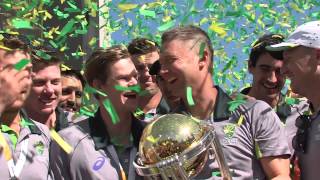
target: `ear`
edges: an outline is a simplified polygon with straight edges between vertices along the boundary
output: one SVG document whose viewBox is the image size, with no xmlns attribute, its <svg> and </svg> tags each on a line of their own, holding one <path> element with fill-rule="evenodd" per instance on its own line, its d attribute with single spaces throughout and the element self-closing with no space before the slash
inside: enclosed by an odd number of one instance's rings
<svg viewBox="0 0 320 180">
<path fill-rule="evenodd" d="M 199 69 L 203 69 L 204 68 L 208 69 L 209 64 L 210 64 L 211 59 L 209 59 L 209 54 L 207 50 L 208 49 L 204 49 L 202 57 L 200 57 L 199 62 Z"/>
</svg>

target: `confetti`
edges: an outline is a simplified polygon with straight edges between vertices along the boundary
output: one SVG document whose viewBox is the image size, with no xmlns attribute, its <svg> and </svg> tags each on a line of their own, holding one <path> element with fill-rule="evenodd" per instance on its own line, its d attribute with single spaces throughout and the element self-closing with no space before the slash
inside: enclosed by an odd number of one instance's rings
<svg viewBox="0 0 320 180">
<path fill-rule="evenodd" d="M 140 85 L 137 85 L 126 87 L 118 85 L 116 85 L 114 86 L 116 90 L 121 91 L 133 91 L 137 93 L 138 93 L 142 90 L 141 89 Z"/>
<path fill-rule="evenodd" d="M 22 70 L 23 68 L 31 62 L 31 60 L 27 59 L 23 59 L 21 60 L 17 63 L 14 65 L 14 68 L 18 71 Z"/>
<path fill-rule="evenodd" d="M 188 86 L 186 89 L 187 101 L 189 106 L 194 106 L 195 105 L 192 95 L 192 87 Z"/>
<path fill-rule="evenodd" d="M 73 149 L 67 142 L 63 140 L 61 136 L 53 129 L 51 129 L 50 132 L 50 134 L 53 140 L 57 142 L 56 143 L 67 153 L 70 154 L 73 150 Z"/>
<path fill-rule="evenodd" d="M 113 124 L 118 124 L 116 123 L 120 122 L 119 116 L 118 116 L 117 112 L 116 112 L 114 107 L 109 99 L 105 99 L 103 102 L 104 108 L 106 109 L 110 116 Z"/>
</svg>

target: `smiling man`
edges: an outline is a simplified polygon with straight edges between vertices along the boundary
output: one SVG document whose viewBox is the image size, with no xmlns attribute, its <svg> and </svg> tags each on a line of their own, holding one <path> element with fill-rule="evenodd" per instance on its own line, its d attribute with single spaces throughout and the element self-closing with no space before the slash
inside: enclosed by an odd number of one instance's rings
<svg viewBox="0 0 320 180">
<path fill-rule="evenodd" d="M 29 97 L 28 97 L 24 107 L 30 117 L 34 120 L 46 125 L 49 129 L 53 128 L 58 131 L 68 126 L 68 122 L 66 114 L 61 109 L 57 107 L 58 105 L 61 94 L 61 82 L 60 59 L 56 57 L 57 54 L 51 51 L 46 48 L 40 48 L 42 49 L 35 51 L 39 53 L 34 53 L 32 57 L 33 71 L 33 75 L 32 80 L 33 82 Z M 36 54 L 47 54 L 42 57 Z"/>
<path fill-rule="evenodd" d="M 141 121 L 134 119 L 132 112 L 137 108 L 137 93 L 129 90 L 121 91 L 116 90 L 115 86 L 121 86 L 125 88 L 129 88 L 138 85 L 137 81 L 138 73 L 134 65 L 126 48 L 119 46 L 115 46 L 107 49 L 99 49 L 94 52 L 86 62 L 84 76 L 89 85 L 101 92 L 95 95 L 99 104 L 99 108 L 93 117 L 86 120 L 75 123 L 75 125 L 60 131 L 61 136 L 73 147 L 73 151 L 69 154 L 65 153 L 56 143 L 52 143 L 51 150 L 51 154 L 53 158 L 51 165 L 55 179 L 79 180 L 96 179 L 112 180 L 117 179 L 138 179 L 134 170 L 133 163 L 137 150 L 139 141 L 143 128 Z M 118 121 L 114 121 L 114 116 L 118 116 Z"/>
<path fill-rule="evenodd" d="M 167 83 L 167 87 L 175 90 L 173 95 L 180 97 L 186 106 L 187 112 L 196 117 L 207 121 L 211 123 L 215 126 L 215 130 L 223 148 L 225 158 L 230 169 L 231 175 L 234 179 L 289 179 L 289 162 L 290 152 L 285 138 L 284 131 L 279 119 L 269 105 L 262 101 L 256 100 L 251 100 L 240 105 L 233 111 L 229 109 L 229 105 L 233 100 L 219 87 L 214 85 L 212 78 L 212 70 L 213 50 L 211 42 L 207 34 L 200 28 L 193 26 L 186 26 L 184 27 L 178 27 L 165 32 L 162 36 L 162 47 L 160 55 L 161 70 L 160 73 L 162 77 Z M 216 179 L 215 174 L 219 172 L 218 164 L 214 159 L 210 159 L 203 169 L 194 179 Z M 192 95 L 186 92 L 187 87 L 192 88 Z M 192 98 L 195 104 L 190 104 L 188 100 Z"/>
<path fill-rule="evenodd" d="M 61 74 L 62 76 L 61 80 L 62 84 L 62 94 L 60 99 L 59 106 L 66 111 L 71 112 L 78 112 L 81 106 L 82 100 L 83 89 L 85 85 L 85 82 L 82 76 L 78 71 L 72 70 L 65 70 L 64 72 L 63 70 Z"/>
<path fill-rule="evenodd" d="M 139 74 L 139 83 L 144 94 L 139 96 L 138 101 L 138 107 L 141 108 L 145 115 L 143 120 L 147 122 L 153 119 L 153 116 L 157 114 L 164 114 L 169 112 L 169 107 L 164 99 L 156 81 L 156 76 L 149 73 L 149 71 L 154 62 L 156 62 L 159 58 L 159 48 L 156 42 L 145 38 L 136 38 L 130 42 L 128 46 L 128 50 L 131 55 L 132 59 Z"/>
<path fill-rule="evenodd" d="M 246 88 L 240 92 L 256 99 L 264 101 L 270 105 L 276 112 L 282 122 L 285 126 L 286 134 L 291 152 L 293 155 L 292 140 L 296 133 L 297 129 L 295 125 L 295 121 L 298 116 L 308 110 L 308 104 L 306 100 L 301 99 L 297 100 L 300 103 L 294 104 L 287 104 L 285 101 L 285 95 L 281 95 L 281 91 L 284 86 L 285 80 L 285 76 L 279 71 L 283 66 L 282 55 L 282 51 L 276 52 L 267 50 L 266 47 L 272 45 L 283 42 L 284 38 L 281 34 L 266 34 L 258 39 L 253 45 L 250 54 L 248 62 L 248 68 L 250 73 L 252 74 L 253 80 L 251 87 Z"/>
<path fill-rule="evenodd" d="M 319 91 L 320 87 L 320 21 L 312 21 L 299 26 L 293 33 L 291 33 L 286 41 L 281 43 L 269 46 L 267 48 L 272 51 L 283 51 L 283 65 L 281 72 L 291 80 L 292 91 L 308 98 L 311 103 L 312 116 L 300 116 L 297 120 L 296 125 L 298 126 L 298 130 L 293 142 L 293 146 L 298 157 L 299 163 L 301 170 L 301 179 L 315 180 L 319 179 L 320 173 L 318 165 L 320 158 L 319 152 L 320 148 L 320 95 Z"/>
</svg>

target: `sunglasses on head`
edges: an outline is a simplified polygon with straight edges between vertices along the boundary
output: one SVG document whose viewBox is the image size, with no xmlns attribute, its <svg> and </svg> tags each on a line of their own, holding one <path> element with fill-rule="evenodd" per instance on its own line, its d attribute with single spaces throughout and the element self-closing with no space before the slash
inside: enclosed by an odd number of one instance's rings
<svg viewBox="0 0 320 180">
<path fill-rule="evenodd" d="M 295 137 L 293 138 L 292 143 L 294 149 L 298 152 L 306 153 L 307 152 L 308 138 L 308 132 L 311 125 L 311 123 L 312 119 L 310 115 L 301 115 L 296 119 L 296 123 L 295 124 L 298 129 Z"/>
</svg>

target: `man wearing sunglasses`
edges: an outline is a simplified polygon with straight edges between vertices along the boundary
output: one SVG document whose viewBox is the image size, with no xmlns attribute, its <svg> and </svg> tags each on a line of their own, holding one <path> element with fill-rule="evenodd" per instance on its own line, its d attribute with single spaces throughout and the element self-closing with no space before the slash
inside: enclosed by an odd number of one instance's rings
<svg viewBox="0 0 320 180">
<path fill-rule="evenodd" d="M 258 100 L 262 100 L 268 103 L 276 112 L 282 122 L 285 126 L 286 133 L 290 149 L 293 155 L 292 138 L 295 136 L 297 129 L 295 125 L 295 121 L 298 116 L 304 112 L 308 110 L 308 103 L 304 100 L 296 100 L 300 103 L 290 105 L 285 102 L 285 95 L 281 94 L 281 90 L 283 89 L 285 81 L 285 76 L 279 72 L 283 65 L 282 56 L 282 51 L 275 52 L 273 51 L 268 51 L 265 47 L 275 44 L 283 42 L 284 37 L 279 34 L 266 34 L 261 37 L 254 43 L 249 56 L 248 65 L 249 72 L 252 74 L 253 80 L 251 87 L 246 88 L 241 91 L 241 93 L 249 96 L 254 98 Z"/>
<path fill-rule="evenodd" d="M 291 85 L 293 92 L 297 93 L 308 98 L 312 105 L 311 110 L 313 111 L 312 116 L 304 116 L 297 119 L 296 125 L 299 126 L 299 129 L 293 143 L 297 154 L 301 171 L 301 178 L 310 180 L 319 179 L 320 175 L 318 164 L 320 161 L 320 157 L 319 153 L 320 149 L 320 117 L 319 113 L 320 109 L 320 95 L 319 91 L 320 87 L 320 21 L 313 21 L 304 24 L 296 28 L 296 30 L 291 34 L 285 42 L 266 47 L 269 51 L 283 51 L 283 66 L 280 71 L 289 78 L 291 79 Z"/>
<path fill-rule="evenodd" d="M 162 97 L 162 93 L 159 88 L 156 82 L 156 76 L 149 73 L 149 71 L 154 62 L 159 59 L 159 49 L 158 45 L 154 42 L 148 39 L 144 38 L 138 38 L 131 41 L 128 46 L 128 50 L 132 57 L 132 59 L 139 74 L 139 83 L 141 87 L 142 91 L 138 99 L 138 107 L 141 108 L 144 113 L 143 121 L 149 122 L 153 119 L 152 117 L 156 114 L 164 114 L 169 111 L 169 107 L 165 101 Z"/>
</svg>

